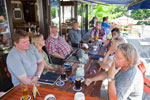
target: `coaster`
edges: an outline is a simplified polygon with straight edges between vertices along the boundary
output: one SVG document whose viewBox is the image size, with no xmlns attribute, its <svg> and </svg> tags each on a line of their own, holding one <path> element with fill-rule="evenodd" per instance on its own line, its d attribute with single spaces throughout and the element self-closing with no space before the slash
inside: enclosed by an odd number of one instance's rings
<svg viewBox="0 0 150 100">
<path fill-rule="evenodd" d="M 79 88 L 81 89 L 77 89 L 74 85 L 73 90 L 76 91 L 81 91 L 82 89 L 82 87 Z"/>
<path fill-rule="evenodd" d="M 64 82 L 63 81 L 59 81 L 55 84 L 58 86 L 63 86 L 64 84 Z"/>
<path fill-rule="evenodd" d="M 30 100 L 31 98 L 31 96 L 29 96 L 27 100 Z M 20 100 L 24 100 L 22 96 L 20 99 Z"/>
<path fill-rule="evenodd" d="M 66 81 L 69 79 L 67 78 L 63 79 L 63 80 L 60 78 L 60 81 Z"/>
<path fill-rule="evenodd" d="M 72 76 L 74 77 L 70 77 L 69 80 L 74 83 L 75 83 L 75 80 L 76 76 Z M 84 82 L 85 78 L 84 80 L 84 77 L 81 77 L 81 83 Z"/>
</svg>

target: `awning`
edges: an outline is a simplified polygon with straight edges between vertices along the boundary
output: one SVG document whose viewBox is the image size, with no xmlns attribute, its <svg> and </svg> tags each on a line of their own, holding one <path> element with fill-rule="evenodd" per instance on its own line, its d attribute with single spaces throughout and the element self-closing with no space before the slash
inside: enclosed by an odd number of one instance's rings
<svg viewBox="0 0 150 100">
<path fill-rule="evenodd" d="M 144 1 L 136 4 L 128 7 L 128 10 L 132 10 L 143 9 L 150 9 L 150 0 L 144 0 Z"/>
<path fill-rule="evenodd" d="M 132 3 L 136 3 L 140 1 L 141 0 L 75 0 L 75 1 L 87 3 L 101 3 L 112 4 L 121 5 L 125 6 L 131 4 Z M 54 6 L 58 6 L 59 2 L 58 4 L 58 1 L 55 0 L 51 0 L 51 5 Z M 71 0 L 69 1 L 74 1 L 72 0 Z M 66 0 L 64 0 L 64 1 L 65 1 Z M 67 1 L 68 1 L 69 0 L 67 0 Z M 149 1 L 150 0 L 148 0 L 148 1 Z"/>
<path fill-rule="evenodd" d="M 113 4 L 120 5 L 124 5 L 124 6 L 134 2 L 137 2 L 139 0 L 76 0 L 79 1 L 84 1 L 92 3 L 100 3 Z"/>
</svg>

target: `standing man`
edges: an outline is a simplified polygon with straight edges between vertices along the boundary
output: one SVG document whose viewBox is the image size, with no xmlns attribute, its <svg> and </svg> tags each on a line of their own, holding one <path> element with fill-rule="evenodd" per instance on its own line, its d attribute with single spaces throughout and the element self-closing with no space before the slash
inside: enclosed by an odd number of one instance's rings
<svg viewBox="0 0 150 100">
<path fill-rule="evenodd" d="M 104 29 L 101 25 L 101 22 L 96 22 L 96 27 L 93 28 L 91 32 L 91 40 L 95 40 L 96 41 L 98 39 L 103 39 L 103 38 L 105 35 L 105 27 Z"/>
<path fill-rule="evenodd" d="M 76 23 L 73 23 L 73 28 L 69 31 L 68 35 L 69 33 L 70 40 L 73 47 L 78 47 L 78 44 L 81 42 L 82 38 L 81 32 L 78 28 L 79 24 L 78 26 L 78 22 L 74 22 Z"/>
<path fill-rule="evenodd" d="M 103 20 L 102 25 L 105 29 L 106 33 L 106 36 L 108 36 L 110 32 L 110 27 L 111 27 L 108 23 L 108 15 L 107 17 L 103 17 Z"/>
<path fill-rule="evenodd" d="M 46 42 L 46 48 L 49 56 L 51 56 L 53 64 L 58 64 L 60 65 L 64 63 L 64 61 L 63 61 L 66 57 L 66 56 L 70 54 L 72 49 L 69 44 L 65 41 L 65 39 L 60 36 L 59 36 L 58 32 L 58 28 L 55 26 L 51 26 L 51 30 L 50 35 L 47 39 Z"/>
<path fill-rule="evenodd" d="M 14 86 L 15 86 L 21 83 L 26 84 L 36 84 L 38 79 L 39 79 L 41 74 L 43 71 L 44 66 L 43 64 L 43 60 L 41 56 L 37 50 L 34 46 L 30 44 L 29 40 L 29 36 L 28 36 L 27 32 L 26 32 L 22 30 L 17 30 L 13 36 L 13 40 L 14 46 L 9 53 L 7 57 L 7 63 L 8 69 L 11 74 L 12 78 L 12 82 Z"/>
</svg>

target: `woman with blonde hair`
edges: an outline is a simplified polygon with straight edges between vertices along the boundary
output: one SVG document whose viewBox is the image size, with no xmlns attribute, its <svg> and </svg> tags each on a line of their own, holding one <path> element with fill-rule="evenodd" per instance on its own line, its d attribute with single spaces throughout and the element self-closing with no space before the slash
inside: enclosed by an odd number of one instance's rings
<svg viewBox="0 0 150 100">
<path fill-rule="evenodd" d="M 45 41 L 42 34 L 38 34 L 40 35 L 36 35 L 32 37 L 31 42 L 37 49 L 40 54 L 41 54 L 44 60 L 43 63 L 44 61 L 44 68 L 49 70 L 53 70 L 55 71 L 58 69 L 56 67 L 52 67 L 50 63 L 49 62 L 48 56 L 47 55 L 45 51 L 43 51 L 42 47 L 46 46 L 45 45 Z"/>
<path fill-rule="evenodd" d="M 115 53 L 114 59 L 112 64 L 108 71 L 106 72 L 102 72 L 91 78 L 86 79 L 85 82 L 85 83 L 88 87 L 92 82 L 97 81 L 103 80 L 106 79 L 108 80 L 108 90 L 101 90 L 100 98 L 102 98 L 112 100 L 142 100 L 143 89 L 144 81 L 143 83 L 143 78 L 142 74 L 138 68 L 137 65 L 139 61 L 139 56 L 137 51 L 135 47 L 131 44 L 127 43 L 124 43 L 119 45 Z M 103 96 L 105 95 L 105 97 Z M 105 91 L 105 94 L 104 93 Z"/>
<path fill-rule="evenodd" d="M 104 61 L 100 61 L 98 62 L 101 67 L 102 68 L 106 70 L 109 69 L 109 68 L 111 65 L 113 61 L 113 58 L 115 54 L 116 49 L 117 51 L 117 46 L 120 44 L 125 43 L 124 39 L 120 37 L 116 36 L 118 37 L 113 37 L 111 42 L 110 47 L 103 60 Z"/>
</svg>

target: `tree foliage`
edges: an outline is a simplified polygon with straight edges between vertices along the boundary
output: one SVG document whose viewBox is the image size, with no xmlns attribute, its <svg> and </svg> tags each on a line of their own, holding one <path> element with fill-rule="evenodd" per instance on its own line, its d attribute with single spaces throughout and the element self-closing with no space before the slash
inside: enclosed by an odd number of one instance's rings
<svg viewBox="0 0 150 100">
<path fill-rule="evenodd" d="M 140 20 L 145 19 L 149 17 L 150 17 L 150 9 L 143 9 L 145 10 L 140 9 L 138 10 L 132 10 L 131 15 L 132 18 Z"/>
</svg>

